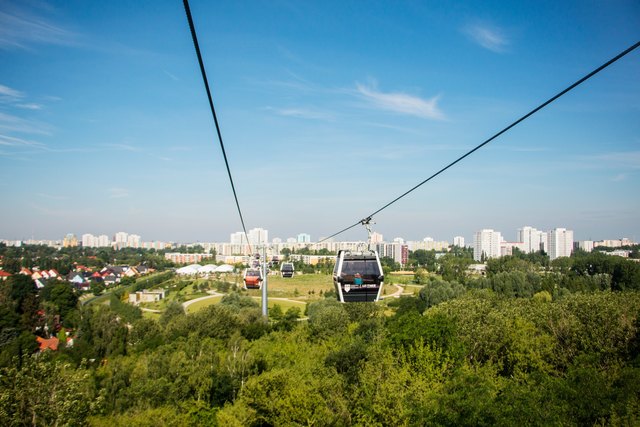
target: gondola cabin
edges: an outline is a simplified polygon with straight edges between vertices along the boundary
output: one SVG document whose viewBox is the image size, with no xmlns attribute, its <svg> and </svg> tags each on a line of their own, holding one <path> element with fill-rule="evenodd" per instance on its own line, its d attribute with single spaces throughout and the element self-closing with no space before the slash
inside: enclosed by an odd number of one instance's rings
<svg viewBox="0 0 640 427">
<path fill-rule="evenodd" d="M 249 268 L 244 270 L 243 277 L 244 284 L 246 289 L 260 289 L 262 284 L 263 277 L 262 276 L 262 270 L 254 268 Z"/>
<path fill-rule="evenodd" d="M 282 263 L 280 268 L 281 276 L 284 278 L 290 278 L 294 276 L 294 267 L 293 263 Z"/>
<path fill-rule="evenodd" d="M 368 250 L 360 252 L 347 251 L 341 250 L 337 254 L 333 275 L 334 285 L 338 301 L 343 302 L 374 302 L 380 299 L 384 278 L 383 272 L 377 252 Z"/>
</svg>

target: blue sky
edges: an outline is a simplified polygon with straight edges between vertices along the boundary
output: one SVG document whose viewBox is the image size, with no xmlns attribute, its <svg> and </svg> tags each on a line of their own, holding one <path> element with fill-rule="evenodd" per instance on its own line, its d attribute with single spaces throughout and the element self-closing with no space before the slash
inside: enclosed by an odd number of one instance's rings
<svg viewBox="0 0 640 427">
<path fill-rule="evenodd" d="M 191 0 L 191 6 L 230 164 L 247 227 L 268 228 L 271 237 L 287 238 L 306 231 L 316 241 L 365 217 L 613 56 L 640 40 L 640 4 L 636 1 L 495 2 L 335 1 L 250 1 L 216 2 Z M 231 232 L 241 230 L 181 1 L 47 2 L 0 2 L 0 239 L 56 239 L 68 233 L 113 234 L 118 231 L 140 234 L 144 240 L 227 241 Z M 375 227 L 386 238 L 451 240 L 455 234 L 470 238 L 480 228 L 495 228 L 512 241 L 518 227 L 529 225 L 544 230 L 563 226 L 574 230 L 575 239 L 640 238 L 640 48 L 472 156 L 377 215 Z M 355 228 L 339 238 L 365 239 L 366 231 Z"/>
</svg>

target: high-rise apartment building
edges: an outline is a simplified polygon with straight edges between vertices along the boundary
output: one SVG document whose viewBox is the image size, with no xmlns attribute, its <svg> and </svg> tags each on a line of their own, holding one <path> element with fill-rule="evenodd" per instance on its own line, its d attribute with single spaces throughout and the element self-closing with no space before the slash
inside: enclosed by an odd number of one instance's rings
<svg viewBox="0 0 640 427">
<path fill-rule="evenodd" d="M 70 233 L 65 236 L 63 240 L 63 247 L 74 247 L 78 246 L 78 240 L 75 234 Z"/>
<path fill-rule="evenodd" d="M 106 235 L 101 235 L 97 237 L 97 246 L 100 247 L 110 247 L 111 245 L 111 239 Z"/>
<path fill-rule="evenodd" d="M 577 242 L 577 247 L 582 250 L 586 252 L 592 252 L 594 248 L 594 242 L 591 240 L 584 240 L 586 241 L 581 241 Z M 574 242 L 574 246 L 575 248 L 575 244 Z"/>
<path fill-rule="evenodd" d="M 90 234 L 83 234 L 81 238 L 81 241 L 82 247 L 96 247 L 97 245 L 97 239 L 94 235 Z"/>
<path fill-rule="evenodd" d="M 305 233 L 301 233 L 297 235 L 297 242 L 300 243 L 310 243 L 311 241 L 311 237 L 309 234 Z"/>
<path fill-rule="evenodd" d="M 245 232 L 236 232 L 230 234 L 230 243 L 233 245 L 243 245 L 247 243 L 244 233 Z"/>
<path fill-rule="evenodd" d="M 127 236 L 127 247 L 132 248 L 140 248 L 141 246 L 141 236 L 133 234 Z"/>
<path fill-rule="evenodd" d="M 95 248 L 102 247 L 110 247 L 112 243 L 110 238 L 106 235 L 95 236 L 95 235 L 87 233 L 82 235 L 81 242 L 83 247 L 91 247 Z M 122 241 L 121 244 L 122 245 Z"/>
<path fill-rule="evenodd" d="M 490 229 L 484 229 L 474 233 L 474 260 L 480 261 L 484 258 L 497 258 L 501 256 L 500 244 L 502 240 L 501 233 Z"/>
<path fill-rule="evenodd" d="M 389 244 L 385 245 L 385 256 L 391 257 L 394 261 L 400 263 L 403 267 L 408 261 L 408 256 L 409 250 L 408 245 L 401 243 L 396 242 L 396 243 Z"/>
<path fill-rule="evenodd" d="M 557 228 L 548 232 L 548 253 L 551 260 L 561 257 L 568 257 L 571 255 L 573 247 L 573 231 L 562 228 Z"/>
<path fill-rule="evenodd" d="M 268 243 L 268 230 L 260 228 L 255 228 L 248 231 L 249 244 L 253 245 L 259 245 Z"/>
<path fill-rule="evenodd" d="M 546 239 L 542 238 L 546 233 L 529 226 L 525 226 L 518 229 L 517 232 L 517 242 L 521 242 L 524 244 L 523 248 L 524 252 L 529 253 L 537 252 L 543 249 L 543 243 Z"/>
<path fill-rule="evenodd" d="M 115 247 L 119 249 L 122 248 L 126 247 L 127 243 L 128 235 L 128 233 L 124 232 L 117 232 L 114 237 L 114 243 Z"/>
<path fill-rule="evenodd" d="M 464 237 L 460 236 L 455 236 L 453 239 L 453 245 L 456 246 L 461 247 L 461 248 L 465 246 L 465 241 Z"/>
<path fill-rule="evenodd" d="M 372 232 L 371 235 L 371 243 L 374 244 L 382 243 L 384 242 L 382 234 L 377 232 Z"/>
</svg>

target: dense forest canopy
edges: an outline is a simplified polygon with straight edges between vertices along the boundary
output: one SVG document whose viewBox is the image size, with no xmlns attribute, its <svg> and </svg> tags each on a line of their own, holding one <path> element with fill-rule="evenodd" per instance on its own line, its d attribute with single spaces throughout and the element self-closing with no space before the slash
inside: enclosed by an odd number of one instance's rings
<svg viewBox="0 0 640 427">
<path fill-rule="evenodd" d="M 15 274 L 0 283 L 0 423 L 7 425 L 340 425 L 639 425 L 640 417 L 640 264 L 603 253 L 581 253 L 551 262 L 543 254 L 510 256 L 488 261 L 485 275 L 469 275 L 469 253 L 460 251 L 435 258 L 428 253 L 413 254 L 415 272 L 405 289 L 415 289 L 414 294 L 373 303 L 340 304 L 330 296 L 310 295 L 306 309 L 273 307 L 266 322 L 256 301 L 232 283 L 217 282 L 226 295 L 218 303 L 188 314 L 181 303 L 175 301 L 153 317 L 127 302 L 129 292 L 171 281 L 179 288 L 189 287 L 189 281 L 176 280 L 170 271 L 123 283 L 94 301 L 82 296 L 71 284 L 61 281 L 38 290 L 30 277 Z M 60 337 L 58 350 L 39 352 L 37 338 Z M 66 252 L 44 253 L 28 253 L 29 258 L 42 264 L 48 256 L 62 258 Z M 328 274 L 322 265 L 308 274 Z M 65 336 L 73 337 L 73 345 L 65 345 Z"/>
</svg>

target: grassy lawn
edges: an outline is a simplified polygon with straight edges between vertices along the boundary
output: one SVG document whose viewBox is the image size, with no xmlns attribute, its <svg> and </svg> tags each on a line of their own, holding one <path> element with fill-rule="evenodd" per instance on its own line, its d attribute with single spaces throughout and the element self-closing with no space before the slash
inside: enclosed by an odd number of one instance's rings
<svg viewBox="0 0 640 427">
<path fill-rule="evenodd" d="M 268 307 L 271 308 L 275 305 L 279 305 L 284 313 L 290 308 L 293 307 L 299 308 L 302 314 L 305 311 L 306 302 L 300 301 L 301 302 L 277 300 L 269 299 L 268 303 Z M 196 302 L 187 307 L 187 313 L 193 313 L 206 307 L 218 303 L 222 300 L 222 296 L 217 296 L 219 297 L 214 297 L 204 300 Z M 260 297 L 253 297 L 259 305 L 261 301 Z"/>
<path fill-rule="evenodd" d="M 156 321 L 158 321 L 160 318 L 161 314 L 160 313 L 156 313 L 144 311 L 142 312 L 143 318 L 152 319 Z"/>
<path fill-rule="evenodd" d="M 320 291 L 325 292 L 333 290 L 333 284 L 331 275 L 313 274 L 297 274 L 291 278 L 282 278 L 280 275 L 268 277 L 268 293 L 270 297 L 292 298 L 303 301 L 314 300 L 321 298 Z M 247 295 L 254 296 L 261 296 L 261 290 L 249 290 Z"/>
<path fill-rule="evenodd" d="M 268 299 L 268 307 L 271 308 L 276 305 L 280 306 L 283 312 L 286 312 L 290 308 L 294 307 L 300 309 L 301 313 L 304 313 L 306 304 L 306 302 L 300 301 L 299 302 L 289 301 L 278 300 Z"/>
<path fill-rule="evenodd" d="M 300 274 L 290 278 L 283 278 L 279 275 L 268 276 L 268 292 L 270 298 L 286 298 L 296 300 L 300 303 L 287 301 L 269 300 L 270 308 L 275 304 L 280 305 L 284 312 L 291 307 L 298 307 L 303 311 L 307 302 L 323 299 L 322 293 L 333 290 L 333 284 L 331 275 L 317 274 Z M 153 287 L 155 289 L 163 288 L 167 291 L 166 298 L 158 302 L 141 304 L 141 308 L 164 311 L 169 304 L 175 301 L 181 303 L 209 295 L 206 291 L 201 291 L 198 286 L 208 282 L 210 288 L 215 289 L 214 283 L 219 280 L 242 286 L 242 278 L 237 275 L 229 275 L 218 279 L 174 277 Z M 211 298 L 191 304 L 187 309 L 190 314 L 202 308 L 219 302 L 221 298 Z M 260 299 L 262 290 L 257 289 L 242 291 L 248 296 Z M 145 312 L 145 317 L 156 318 L 156 314 Z M 390 287 L 387 291 L 394 292 L 395 287 Z M 195 291 L 194 284 L 198 287 Z"/>
<path fill-rule="evenodd" d="M 405 274 L 399 275 L 401 274 L 395 274 L 391 273 L 385 277 L 385 283 L 390 283 L 390 284 L 394 283 L 403 285 L 410 284 L 413 282 L 414 276 L 413 274 L 409 275 Z"/>
<path fill-rule="evenodd" d="M 208 298 L 206 299 L 201 301 L 195 302 L 192 304 L 188 306 L 186 310 L 187 314 L 196 312 L 197 311 L 201 309 L 210 305 L 216 304 L 220 302 L 222 298 L 222 296 L 217 296 L 215 297 Z"/>
<path fill-rule="evenodd" d="M 412 293 L 415 295 L 417 295 L 420 291 L 425 286 L 421 285 L 410 284 L 405 286 L 405 293 Z"/>
</svg>

